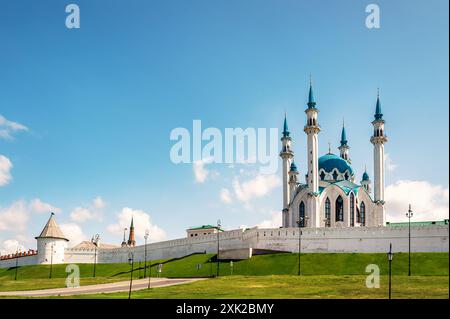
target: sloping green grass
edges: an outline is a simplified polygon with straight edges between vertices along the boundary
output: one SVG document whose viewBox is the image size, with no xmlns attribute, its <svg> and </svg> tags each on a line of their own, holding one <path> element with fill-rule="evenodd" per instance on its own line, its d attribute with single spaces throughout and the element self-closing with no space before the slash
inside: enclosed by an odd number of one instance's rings
<svg viewBox="0 0 450 319">
<path fill-rule="evenodd" d="M 284 299 L 315 298 L 376 299 L 388 299 L 388 276 L 380 276 L 380 288 L 366 288 L 366 275 L 317 276 L 271 275 L 273 276 L 227 276 L 180 285 L 135 291 L 131 294 L 133 299 L 146 298 L 164 299 L 168 298 L 177 299 L 220 299 L 225 298 L 254 299 L 265 298 Z M 448 299 L 448 276 L 407 276 L 395 275 L 392 281 L 392 298 L 412 298 L 416 299 L 437 298 Z M 64 297 L 65 298 L 123 298 L 128 298 L 128 292 Z"/>
<path fill-rule="evenodd" d="M 379 266 L 381 275 L 387 274 L 388 266 L 386 254 L 362 253 L 348 254 L 323 253 L 319 254 L 301 254 L 301 275 L 315 276 L 320 275 L 342 276 L 349 275 L 366 275 L 365 269 L 370 263 Z M 53 265 L 52 279 L 49 278 L 50 265 L 19 266 L 17 280 L 14 281 L 15 268 L 0 269 L 0 291 L 23 290 L 65 287 L 66 270 L 66 265 Z M 245 276 L 296 275 L 298 271 L 298 254 L 292 253 L 285 254 L 259 255 L 247 260 L 234 261 L 232 269 L 229 261 L 220 261 L 220 276 L 238 275 Z M 184 258 L 152 261 L 151 276 L 158 276 L 156 271 L 158 263 L 163 263 L 161 276 L 170 278 L 179 277 L 208 277 L 216 275 L 217 267 L 214 254 L 194 254 Z M 129 280 L 131 268 L 127 263 L 118 263 L 114 264 L 96 264 L 96 278 L 93 278 L 93 264 L 77 264 L 80 268 L 80 284 L 84 285 Z M 412 253 L 412 274 L 416 276 L 449 276 L 449 253 Z M 408 253 L 396 253 L 392 265 L 392 274 L 397 275 L 407 275 L 408 267 Z M 144 272 L 144 263 L 138 268 L 139 263 L 134 263 L 133 279 L 143 278 Z"/>
</svg>

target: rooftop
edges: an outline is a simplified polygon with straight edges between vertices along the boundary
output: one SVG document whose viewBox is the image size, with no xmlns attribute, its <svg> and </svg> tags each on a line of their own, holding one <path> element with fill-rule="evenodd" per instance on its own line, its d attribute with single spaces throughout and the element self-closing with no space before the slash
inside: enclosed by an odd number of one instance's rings
<svg viewBox="0 0 450 319">
<path fill-rule="evenodd" d="M 433 221 L 425 221 L 411 222 L 411 226 L 420 226 L 439 225 L 447 225 L 449 224 L 449 220 L 447 219 L 443 219 L 445 220 Z M 408 227 L 408 222 L 386 222 L 386 226 L 391 227 Z"/>
</svg>

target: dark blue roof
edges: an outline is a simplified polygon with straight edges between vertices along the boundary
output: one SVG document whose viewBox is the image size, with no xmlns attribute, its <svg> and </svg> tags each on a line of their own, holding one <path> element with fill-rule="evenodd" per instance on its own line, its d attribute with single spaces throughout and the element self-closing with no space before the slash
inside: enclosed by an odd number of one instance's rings
<svg viewBox="0 0 450 319">
<path fill-rule="evenodd" d="M 375 119 L 378 120 L 382 119 L 383 115 L 381 112 L 381 106 L 379 96 L 377 97 L 376 108 L 375 115 Z"/>
<path fill-rule="evenodd" d="M 309 93 L 308 102 L 307 104 L 309 109 L 310 108 L 315 108 L 316 103 L 314 97 L 312 86 L 310 83 Z"/>
<path fill-rule="evenodd" d="M 365 171 L 362 176 L 362 180 L 366 181 L 369 180 L 369 176 L 367 172 Z"/>
<path fill-rule="evenodd" d="M 286 114 L 285 116 L 283 128 L 283 135 L 284 137 L 288 137 L 290 133 L 288 129 Z"/>
<path fill-rule="evenodd" d="M 290 166 L 290 170 L 294 172 L 297 172 L 297 167 L 295 163 L 293 161 Z"/>
<path fill-rule="evenodd" d="M 341 138 L 341 146 L 347 145 L 347 141 L 348 142 L 346 137 L 346 133 L 345 126 L 342 127 Z"/>
<path fill-rule="evenodd" d="M 347 169 L 349 171 L 350 175 L 353 175 L 353 170 L 352 168 L 347 161 L 338 156 L 334 154 L 329 153 L 320 157 L 318 160 L 319 170 L 324 168 L 325 172 L 331 172 L 335 167 L 340 173 L 344 173 Z"/>
</svg>

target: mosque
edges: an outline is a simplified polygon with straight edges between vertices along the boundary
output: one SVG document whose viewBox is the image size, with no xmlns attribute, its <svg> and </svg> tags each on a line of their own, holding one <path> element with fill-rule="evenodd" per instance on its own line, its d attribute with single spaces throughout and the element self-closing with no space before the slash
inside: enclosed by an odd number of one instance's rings
<svg viewBox="0 0 450 319">
<path fill-rule="evenodd" d="M 303 129 L 307 136 L 307 170 L 304 183 L 299 181 L 299 170 L 294 161 L 294 153 L 292 149 L 292 141 L 285 116 L 281 141 L 282 145 L 280 155 L 283 164 L 282 168 L 283 196 L 282 227 L 309 227 L 313 228 L 324 227 L 342 228 L 347 227 L 373 227 L 386 225 L 386 215 L 384 197 L 385 182 L 384 144 L 388 140 L 384 131 L 384 121 L 378 93 L 373 124 L 373 136 L 369 139 L 373 146 L 374 174 L 374 184 L 372 197 L 371 181 L 366 170 L 362 175 L 361 181 L 357 185 L 355 172 L 352 167 L 349 155 L 349 147 L 344 124 L 343 124 L 338 156 L 330 152 L 318 158 L 318 135 L 321 130 L 318 120 L 319 110 L 316 105 L 311 83 L 306 111 L 306 124 Z"/>
</svg>

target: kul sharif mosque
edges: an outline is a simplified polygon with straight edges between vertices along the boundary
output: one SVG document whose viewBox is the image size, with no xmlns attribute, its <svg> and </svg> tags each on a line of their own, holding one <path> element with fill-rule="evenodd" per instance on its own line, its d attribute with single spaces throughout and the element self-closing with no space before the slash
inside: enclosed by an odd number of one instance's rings
<svg viewBox="0 0 450 319">
<path fill-rule="evenodd" d="M 281 140 L 282 146 L 280 154 L 283 165 L 283 200 L 282 223 L 283 227 L 340 227 L 385 226 L 385 204 L 384 200 L 385 180 L 384 145 L 387 141 L 384 130 L 384 121 L 378 94 L 373 124 L 373 136 L 369 139 L 373 146 L 374 173 L 373 196 L 371 181 L 366 170 L 359 182 L 355 180 L 355 175 L 349 156 L 349 148 L 344 125 L 342 130 L 338 156 L 329 152 L 319 158 L 318 149 L 318 135 L 321 130 L 318 120 L 318 110 L 314 97 L 312 85 L 310 84 L 306 115 L 306 124 L 303 129 L 307 136 L 307 168 L 304 184 L 299 179 L 299 170 L 294 161 L 294 153 L 292 149 L 292 141 L 285 116 L 283 131 Z"/>
</svg>

